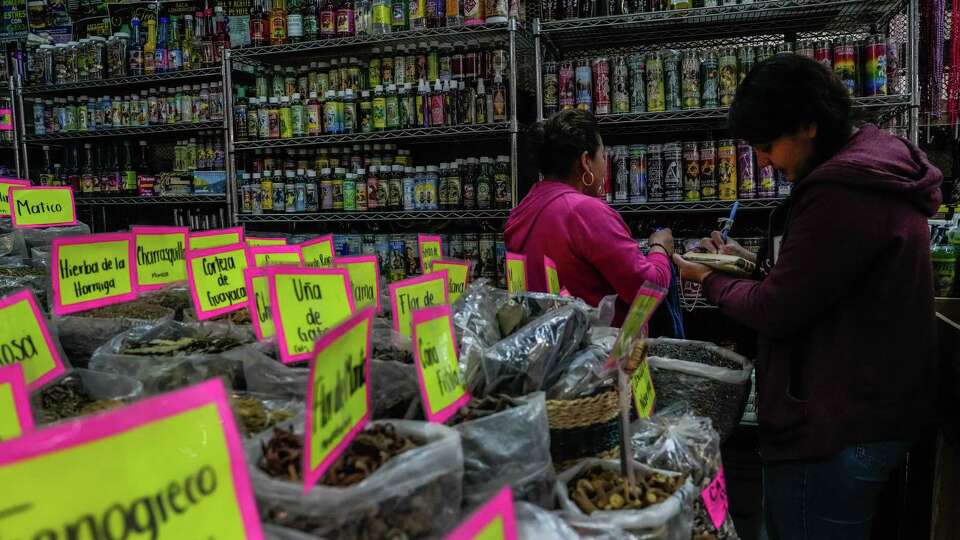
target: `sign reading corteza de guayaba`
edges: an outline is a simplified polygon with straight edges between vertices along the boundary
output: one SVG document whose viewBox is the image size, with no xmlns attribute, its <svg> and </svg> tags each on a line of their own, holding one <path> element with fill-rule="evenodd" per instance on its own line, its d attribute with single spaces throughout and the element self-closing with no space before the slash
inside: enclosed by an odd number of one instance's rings
<svg viewBox="0 0 960 540">
<path fill-rule="evenodd" d="M 51 249 L 52 273 L 52 286 L 54 295 L 54 312 L 59 316 L 135 299 L 136 295 L 134 264 L 134 240 L 130 233 L 107 233 L 73 237 L 54 238 Z"/>
<path fill-rule="evenodd" d="M 187 255 L 188 280 L 194 305 L 198 320 L 205 320 L 226 313 L 242 309 L 247 306 L 247 290 L 244 273 L 247 266 L 246 249 L 241 243 L 225 246 L 199 250 L 188 250 Z"/>
<path fill-rule="evenodd" d="M 243 448 L 222 381 L 211 380 L 188 388 L 148 399 L 106 413 L 70 420 L 0 444 L 0 487 L 0 526 L 5 539 L 41 540 L 58 539 L 263 539 L 262 532 L 245 462 Z"/>
</svg>

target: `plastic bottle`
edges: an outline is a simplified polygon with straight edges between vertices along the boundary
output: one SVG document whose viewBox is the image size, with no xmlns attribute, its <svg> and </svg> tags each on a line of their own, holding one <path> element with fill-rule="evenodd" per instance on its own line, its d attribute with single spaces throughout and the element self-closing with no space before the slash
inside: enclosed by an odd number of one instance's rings
<svg viewBox="0 0 960 540">
<path fill-rule="evenodd" d="M 171 71 L 178 71 L 184 69 L 184 58 L 181 43 L 178 18 L 174 17 L 170 22 L 167 58 L 167 68 Z"/>
<path fill-rule="evenodd" d="M 408 9 L 409 14 L 408 18 L 408 22 L 410 30 L 423 30 L 427 28 L 427 0 L 409 0 Z"/>
<path fill-rule="evenodd" d="M 383 87 L 378 85 L 374 90 L 372 105 L 372 125 L 374 131 L 383 131 L 386 127 L 386 99 L 384 94 Z"/>
<path fill-rule="evenodd" d="M 418 85 L 418 89 L 416 97 L 416 127 L 430 127 L 430 114 L 431 104 L 430 93 L 428 83 L 421 78 Z"/>
<path fill-rule="evenodd" d="M 351 212 L 356 211 L 356 200 L 358 191 L 357 176 L 355 173 L 346 173 L 343 185 L 343 210 Z"/>
<path fill-rule="evenodd" d="M 315 136 L 320 134 L 322 130 L 321 111 L 320 105 L 317 96 L 317 92 L 310 92 L 306 107 L 306 114 L 307 136 Z"/>
<path fill-rule="evenodd" d="M 341 132 L 337 114 L 338 104 L 336 98 L 336 93 L 332 90 L 328 90 L 326 94 L 323 109 L 323 120 L 325 133 L 330 134 L 337 134 Z"/>
<path fill-rule="evenodd" d="M 400 126 L 400 118 L 399 103 L 396 86 L 392 84 L 387 87 L 385 101 L 386 129 L 398 129 Z"/>
<path fill-rule="evenodd" d="M 430 127 L 437 127 L 445 125 L 444 106 L 444 95 L 441 81 L 436 79 L 433 92 L 430 97 Z"/>
<path fill-rule="evenodd" d="M 337 33 L 337 10 L 332 0 L 323 0 L 320 5 L 319 24 L 319 33 L 320 37 L 325 39 L 335 37 Z"/>
<path fill-rule="evenodd" d="M 357 132 L 357 108 L 352 89 L 348 89 L 344 91 L 344 96 L 342 105 L 343 109 L 342 117 L 343 119 L 343 133 L 353 133 Z"/>
<path fill-rule="evenodd" d="M 143 47 L 143 65 L 145 74 L 156 74 L 157 26 L 155 18 L 151 17 L 146 20 L 147 34 L 146 40 Z"/>
<path fill-rule="evenodd" d="M 291 120 L 291 130 L 294 137 L 301 137 L 306 135 L 306 123 L 304 107 L 299 93 L 294 93 L 292 97 L 290 106 Z"/>
<path fill-rule="evenodd" d="M 144 74 L 144 64 L 143 37 L 141 33 L 141 23 L 140 19 L 134 16 L 131 20 L 132 35 L 128 47 L 127 56 L 128 54 L 128 73 L 132 76 L 136 76 Z"/>
<path fill-rule="evenodd" d="M 319 36 L 319 8 L 317 0 L 303 0 L 302 5 L 303 27 L 304 40 L 309 41 L 316 40 Z"/>
<path fill-rule="evenodd" d="M 371 11 L 370 34 L 375 35 L 383 35 L 391 33 L 391 7 L 390 0 L 372 0 L 371 7 Z"/>
<path fill-rule="evenodd" d="M 276 45 L 288 43 L 287 26 L 288 15 L 286 5 L 286 0 L 272 0 L 272 6 L 270 14 L 270 45 Z"/>
<path fill-rule="evenodd" d="M 249 25 L 250 42 L 251 46 L 261 46 L 266 45 L 269 41 L 268 37 L 269 33 L 269 22 L 263 8 L 263 0 L 253 0 L 249 14 Z"/>
<path fill-rule="evenodd" d="M 506 89 L 501 77 L 498 73 L 494 79 L 494 83 L 492 93 L 492 121 L 495 123 L 502 122 L 506 122 L 507 118 L 507 106 Z"/>
<path fill-rule="evenodd" d="M 342 37 L 354 36 L 356 32 L 354 0 L 342 0 L 337 10 L 336 21 L 336 26 L 337 36 Z"/>
</svg>

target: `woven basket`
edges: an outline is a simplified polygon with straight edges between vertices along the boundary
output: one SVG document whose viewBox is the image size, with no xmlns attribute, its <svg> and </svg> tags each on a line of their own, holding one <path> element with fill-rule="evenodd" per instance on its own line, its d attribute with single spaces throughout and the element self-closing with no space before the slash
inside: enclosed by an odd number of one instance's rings
<svg viewBox="0 0 960 540">
<path fill-rule="evenodd" d="M 546 404 L 551 440 L 551 453 L 554 464 L 560 470 L 567 468 L 583 458 L 592 457 L 607 458 L 618 455 L 620 432 L 618 395 L 613 387 L 589 397 L 571 400 L 548 400 Z"/>
</svg>

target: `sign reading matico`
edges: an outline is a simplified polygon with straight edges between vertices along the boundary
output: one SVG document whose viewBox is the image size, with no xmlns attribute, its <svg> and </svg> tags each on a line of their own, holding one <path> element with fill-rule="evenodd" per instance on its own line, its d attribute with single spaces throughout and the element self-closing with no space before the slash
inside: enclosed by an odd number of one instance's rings
<svg viewBox="0 0 960 540">
<path fill-rule="evenodd" d="M 244 272 L 247 267 L 246 248 L 241 244 L 199 250 L 191 250 L 187 252 L 187 268 L 191 294 L 198 320 L 205 320 L 226 313 L 238 310 L 247 306 L 247 290 Z"/>
<path fill-rule="evenodd" d="M 277 266 L 268 269 L 268 283 L 270 291 L 270 304 L 281 360 L 286 363 L 308 360 L 320 335 L 351 316 L 356 308 L 350 287 L 348 271 L 344 269 L 324 269 Z"/>
<path fill-rule="evenodd" d="M 55 238 L 52 243 L 51 258 L 56 268 L 52 275 L 52 285 L 54 296 L 54 312 L 59 316 L 135 299 L 136 295 L 135 278 L 135 268 L 132 262 L 135 258 L 133 236 L 128 233 L 108 233 L 73 237 Z"/>
<path fill-rule="evenodd" d="M 0 485 L 17 488 L 0 490 L 4 537 L 29 539 L 108 538 L 220 538 L 261 540 L 263 536 L 244 457 L 243 448 L 221 380 L 211 380 L 186 389 L 144 400 L 100 415 L 72 420 L 0 444 Z"/>
<path fill-rule="evenodd" d="M 77 223 L 73 189 L 69 187 L 11 187 L 8 191 L 12 225 L 18 228 L 33 228 L 53 226 L 73 225 Z"/>
<path fill-rule="evenodd" d="M 138 289 L 145 290 L 157 289 L 162 287 L 166 284 L 185 281 L 187 276 L 185 258 L 186 245 L 189 229 L 185 227 L 158 227 L 134 226 L 131 230 L 135 238 L 136 254 L 136 272 Z"/>
<path fill-rule="evenodd" d="M 389 293 L 393 317 L 393 326 L 396 331 L 408 337 L 412 335 L 413 312 L 430 306 L 448 304 L 449 298 L 447 272 L 444 270 L 399 281 L 389 285 Z"/>
</svg>

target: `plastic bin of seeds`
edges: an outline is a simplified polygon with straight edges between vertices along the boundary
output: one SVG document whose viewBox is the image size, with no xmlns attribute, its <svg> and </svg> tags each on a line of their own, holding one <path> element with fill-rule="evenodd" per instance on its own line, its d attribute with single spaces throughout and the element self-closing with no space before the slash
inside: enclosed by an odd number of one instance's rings
<svg viewBox="0 0 960 540">
<path fill-rule="evenodd" d="M 630 486 L 621 474 L 619 461 L 588 458 L 560 474 L 557 481 L 557 491 L 560 507 L 567 521 L 576 528 L 581 524 L 614 527 L 626 531 L 638 539 L 649 540 L 690 540 L 693 517 L 692 504 L 694 493 L 694 485 L 686 475 L 649 468 L 634 461 L 636 484 Z"/>
<path fill-rule="evenodd" d="M 74 365 L 82 367 L 87 365 L 94 352 L 113 337 L 131 328 L 162 323 L 173 319 L 174 311 L 144 299 L 137 299 L 129 302 L 106 306 L 57 318 L 55 322 L 64 351 Z"/>
<path fill-rule="evenodd" d="M 247 461 L 261 519 L 266 523 L 308 532 L 333 540 L 410 538 L 437 538 L 455 527 L 460 516 L 463 467 L 460 438 L 455 430 L 442 425 L 406 420 L 374 421 L 357 437 L 317 485 L 305 494 L 302 486 L 303 417 L 298 417 L 287 424 L 259 435 L 247 443 Z"/>
<path fill-rule="evenodd" d="M 255 338 L 251 331 L 236 326 L 213 323 L 186 323 L 167 321 L 159 324 L 140 326 L 119 334 L 96 350 L 90 362 L 91 369 L 123 374 L 141 381 L 148 396 L 177 389 L 211 378 L 221 377 L 228 388 L 235 390 L 246 390 L 244 363 L 257 360 L 262 355 L 253 344 Z"/>
<path fill-rule="evenodd" d="M 694 415 L 710 418 L 723 443 L 733 431 L 742 417 L 750 387 L 750 375 L 753 369 L 753 363 L 743 356 L 709 342 L 660 338 L 649 340 L 648 360 L 656 393 L 656 411 L 681 402 L 691 405 Z"/>
<path fill-rule="evenodd" d="M 119 407 L 142 396 L 143 385 L 138 381 L 124 375 L 98 372 L 85 369 L 73 369 L 58 380 L 33 393 L 30 398 L 34 416 L 38 424 L 46 424 L 74 417 L 92 414 Z"/>
</svg>

